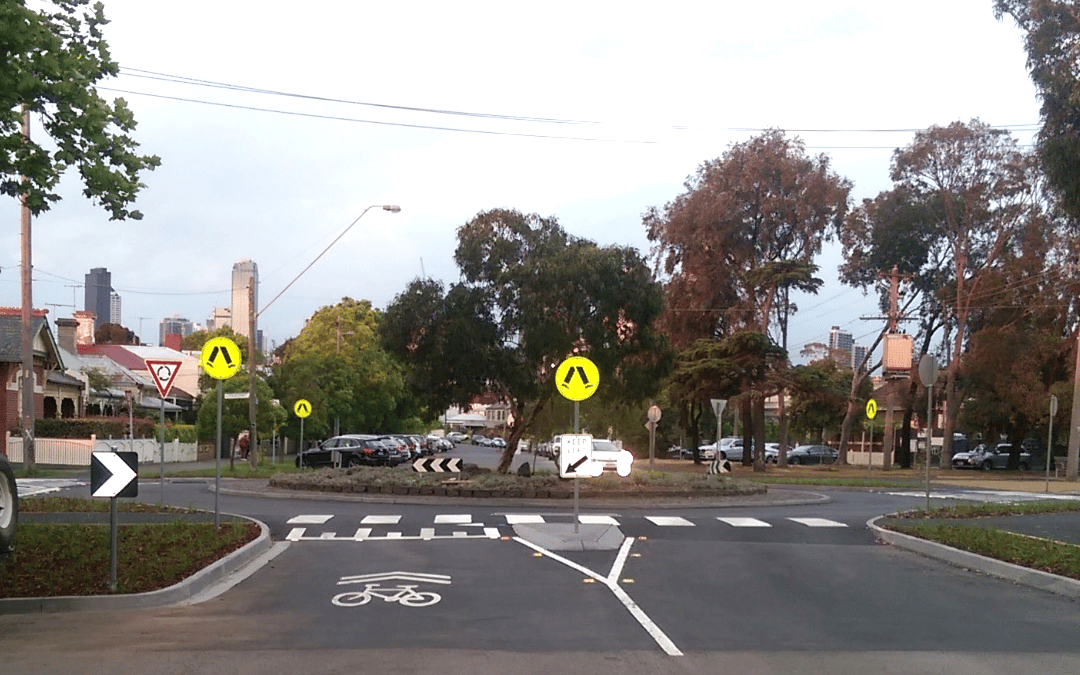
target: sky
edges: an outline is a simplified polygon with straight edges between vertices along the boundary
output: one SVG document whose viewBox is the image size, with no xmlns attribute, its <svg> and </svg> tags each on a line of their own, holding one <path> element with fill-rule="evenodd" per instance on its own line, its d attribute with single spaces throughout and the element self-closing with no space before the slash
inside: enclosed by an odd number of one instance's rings
<svg viewBox="0 0 1080 675">
<path fill-rule="evenodd" d="M 62 202 L 33 220 L 33 301 L 54 320 L 84 308 L 83 276 L 92 268 L 106 267 L 122 300 L 121 323 L 153 345 L 161 319 L 175 314 L 204 325 L 214 307 L 229 306 L 232 265 L 249 258 L 259 267 L 259 327 L 273 346 L 297 334 L 314 312 L 347 296 L 384 308 L 418 276 L 453 284 L 460 277 L 453 259 L 457 229 L 481 211 L 502 207 L 556 218 L 569 233 L 606 245 L 630 245 L 650 253 L 641 215 L 676 198 L 698 166 L 766 129 L 779 128 L 803 140 L 809 154 L 828 154 L 835 172 L 853 182 L 853 204 L 889 188 L 890 157 L 923 128 L 976 118 L 1011 131 L 1022 144 L 1030 143 L 1039 121 L 1039 102 L 1026 70 L 1022 35 L 1010 19 L 995 20 L 991 0 L 912 0 L 902 3 L 831 0 L 614 2 L 581 0 L 539 3 L 340 0 L 320 2 L 189 0 L 183 3 L 105 0 L 105 37 L 122 74 L 99 83 L 102 96 L 127 100 L 139 124 L 133 135 L 142 152 L 162 157 L 136 204 L 142 221 L 110 221 L 105 210 L 84 199 L 74 170 L 61 183 Z M 838 283 L 839 246 L 832 243 L 817 260 L 825 284 L 818 294 L 800 297 L 789 327 L 789 350 L 796 362 L 803 344 L 827 341 L 831 325 L 853 334 L 856 344 L 870 344 L 883 325 L 875 296 Z M 0 305 L 19 307 L 19 205 L 7 199 L 0 214 Z M 40 141 L 40 121 L 31 120 L 31 134 Z M 369 205 L 400 205 L 393 214 Z"/>
</svg>

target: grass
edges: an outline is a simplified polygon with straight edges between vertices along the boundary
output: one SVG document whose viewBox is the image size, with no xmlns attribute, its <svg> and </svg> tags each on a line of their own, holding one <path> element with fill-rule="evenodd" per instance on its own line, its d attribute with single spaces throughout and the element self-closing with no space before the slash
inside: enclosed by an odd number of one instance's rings
<svg viewBox="0 0 1080 675">
<path fill-rule="evenodd" d="M 110 566 L 110 529 L 108 524 L 45 524 L 20 522 L 15 538 L 15 551 L 0 562 L 0 598 L 72 596 L 109 594 Z M 260 528 L 251 522 L 227 523 L 216 532 L 212 523 L 172 522 L 157 524 L 122 524 L 118 527 L 117 562 L 117 593 L 140 593 L 168 587 L 190 576 L 259 536 Z M 108 500 L 99 500 L 47 497 L 20 500 L 20 512 L 52 513 L 101 511 L 100 503 L 108 510 Z M 188 511 L 125 501 L 118 504 L 124 512 L 157 513 L 175 513 Z"/>
<path fill-rule="evenodd" d="M 236 459 L 234 465 L 230 470 L 228 459 L 222 459 L 220 468 L 222 477 L 229 478 L 252 478 L 267 479 L 277 474 L 288 473 L 295 473 L 299 471 L 292 462 L 280 462 L 274 463 L 266 461 L 261 461 L 256 469 L 252 470 L 247 460 Z M 182 471 L 166 471 L 166 475 L 170 477 L 191 478 L 216 478 L 216 470 L 213 466 L 205 469 L 197 469 Z"/>
<path fill-rule="evenodd" d="M 994 516 L 1023 515 L 1080 511 L 1080 502 L 1045 501 L 1008 504 L 993 504 L 959 505 L 927 511 L 911 511 L 878 522 L 883 528 L 1032 569 L 1080 580 L 1080 547 L 1069 543 L 1055 542 L 1014 533 L 998 528 L 959 522 Z"/>
</svg>

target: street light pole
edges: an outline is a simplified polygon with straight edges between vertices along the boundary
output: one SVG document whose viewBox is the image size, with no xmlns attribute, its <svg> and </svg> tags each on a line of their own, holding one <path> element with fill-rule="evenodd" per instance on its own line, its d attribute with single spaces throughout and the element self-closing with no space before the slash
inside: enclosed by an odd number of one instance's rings
<svg viewBox="0 0 1080 675">
<path fill-rule="evenodd" d="M 256 466 L 257 459 L 254 452 L 256 407 L 255 396 L 255 370 L 254 366 L 255 344 L 255 339 L 258 317 L 264 312 L 278 299 L 351 229 L 371 208 L 378 208 L 391 213 L 399 213 L 402 209 L 397 205 L 370 205 L 363 210 L 329 245 L 272 299 L 261 309 L 255 312 L 253 291 L 249 288 L 249 303 L 250 311 L 249 332 L 249 424 L 251 429 L 249 440 L 249 449 L 252 468 Z M 303 441 L 303 436 L 301 432 L 301 445 Z"/>
</svg>

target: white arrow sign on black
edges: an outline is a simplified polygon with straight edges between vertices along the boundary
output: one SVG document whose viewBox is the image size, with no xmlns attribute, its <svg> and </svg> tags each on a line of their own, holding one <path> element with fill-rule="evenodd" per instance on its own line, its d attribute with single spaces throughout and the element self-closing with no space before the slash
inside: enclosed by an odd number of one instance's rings
<svg viewBox="0 0 1080 675">
<path fill-rule="evenodd" d="M 412 464 L 414 471 L 419 472 L 452 472 L 456 473 L 462 471 L 462 460 L 459 458 L 441 458 L 430 457 L 418 459 Z"/>
<path fill-rule="evenodd" d="M 93 452 L 91 460 L 91 497 L 136 497 L 138 493 L 138 452 Z"/>
</svg>

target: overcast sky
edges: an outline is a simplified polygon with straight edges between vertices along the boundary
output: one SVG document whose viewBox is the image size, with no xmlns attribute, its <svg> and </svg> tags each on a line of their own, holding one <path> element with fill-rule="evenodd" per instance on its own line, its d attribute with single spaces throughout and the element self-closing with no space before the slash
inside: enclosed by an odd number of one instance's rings
<svg viewBox="0 0 1080 675">
<path fill-rule="evenodd" d="M 911 0 L 899 4 L 858 0 L 606 2 L 434 2 L 188 0 L 183 3 L 105 0 L 106 37 L 123 74 L 102 84 L 102 95 L 127 99 L 140 125 L 134 135 L 142 151 L 162 157 L 138 202 L 143 221 L 110 222 L 105 212 L 84 199 L 74 172 L 63 182 L 63 202 L 33 221 L 34 304 L 58 318 L 84 308 L 83 276 L 93 267 L 107 267 L 122 301 L 122 323 L 148 343 L 157 343 L 159 320 L 175 313 L 203 325 L 215 306 L 228 307 L 232 264 L 247 258 L 258 263 L 262 309 L 370 204 L 397 204 L 400 214 L 373 209 L 259 318 L 259 326 L 274 344 L 296 335 L 313 312 L 348 295 L 383 307 L 421 274 L 450 284 L 459 278 L 453 259 L 457 228 L 482 211 L 501 206 L 557 218 L 567 231 L 602 244 L 633 245 L 648 254 L 641 214 L 676 197 L 698 165 L 766 128 L 777 127 L 803 139 L 811 153 L 828 153 L 838 174 L 853 180 L 855 202 L 887 189 L 891 150 L 909 144 L 915 130 L 973 118 L 1010 129 L 1027 144 L 1038 122 L 1038 101 L 1027 74 L 1021 34 L 1010 20 L 995 21 L 990 0 Z M 793 358 L 804 343 L 825 342 L 832 324 L 852 333 L 857 343 L 870 342 L 883 323 L 860 318 L 877 314 L 876 300 L 835 280 L 840 251 L 831 246 L 819 261 L 826 285 L 818 295 L 800 298 L 788 339 Z M 8 199 L 2 207 L 10 226 L 0 229 L 0 305 L 20 306 L 18 204 Z"/>
</svg>

